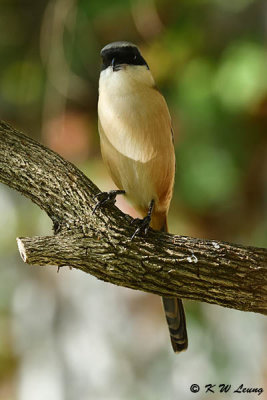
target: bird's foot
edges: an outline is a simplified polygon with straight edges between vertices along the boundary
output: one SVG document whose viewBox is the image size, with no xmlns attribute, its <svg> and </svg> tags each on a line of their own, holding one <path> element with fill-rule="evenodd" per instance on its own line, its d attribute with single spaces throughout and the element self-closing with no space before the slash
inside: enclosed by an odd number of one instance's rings
<svg viewBox="0 0 267 400">
<path fill-rule="evenodd" d="M 93 211 L 92 213 L 94 214 L 96 210 L 104 206 L 111 205 L 115 204 L 116 198 L 117 195 L 121 194 L 125 194 L 125 191 L 123 190 L 112 190 L 108 192 L 101 192 L 96 195 L 93 199 L 97 199 L 97 202 L 93 209 Z"/>
<path fill-rule="evenodd" d="M 137 218 L 132 220 L 131 224 L 138 225 L 130 240 L 132 241 L 136 235 L 137 235 L 140 233 L 146 235 L 148 231 L 151 220 L 151 216 L 146 216 L 145 218 L 141 219 Z"/>
<path fill-rule="evenodd" d="M 140 233 L 146 235 L 148 231 L 150 225 L 152 212 L 153 210 L 154 205 L 154 201 L 153 199 L 150 203 L 150 204 L 147 216 L 142 219 L 137 218 L 132 220 L 131 224 L 137 225 L 137 227 L 130 240 L 132 241 L 134 238 L 134 237 Z"/>
</svg>

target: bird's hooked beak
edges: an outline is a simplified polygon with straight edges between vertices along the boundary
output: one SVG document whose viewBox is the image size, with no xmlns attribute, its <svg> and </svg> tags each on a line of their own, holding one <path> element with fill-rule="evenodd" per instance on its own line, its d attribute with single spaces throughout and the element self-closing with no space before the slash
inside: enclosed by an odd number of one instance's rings
<svg viewBox="0 0 267 400">
<path fill-rule="evenodd" d="M 117 71 L 121 70 L 122 68 L 123 67 L 119 64 L 116 65 L 116 63 L 115 56 L 112 60 L 111 65 L 114 72 Z"/>
</svg>

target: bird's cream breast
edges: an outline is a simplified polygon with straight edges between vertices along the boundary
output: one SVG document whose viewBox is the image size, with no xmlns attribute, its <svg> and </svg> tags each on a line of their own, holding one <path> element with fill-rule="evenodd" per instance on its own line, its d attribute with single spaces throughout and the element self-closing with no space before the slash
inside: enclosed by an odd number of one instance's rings
<svg viewBox="0 0 267 400">
<path fill-rule="evenodd" d="M 98 116 L 102 127 L 102 131 L 112 145 L 125 156 L 141 162 L 146 162 L 156 157 L 159 149 L 171 143 L 171 126 L 169 113 L 164 99 L 158 91 L 153 88 L 153 79 L 149 71 L 142 67 L 140 74 L 133 77 L 127 69 L 116 72 L 106 71 L 101 72 L 99 91 Z"/>
</svg>

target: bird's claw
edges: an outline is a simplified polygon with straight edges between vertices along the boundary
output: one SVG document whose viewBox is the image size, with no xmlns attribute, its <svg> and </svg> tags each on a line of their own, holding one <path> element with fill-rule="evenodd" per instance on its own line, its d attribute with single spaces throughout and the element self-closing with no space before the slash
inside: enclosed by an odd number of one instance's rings
<svg viewBox="0 0 267 400">
<path fill-rule="evenodd" d="M 116 200 L 116 196 L 119 194 L 124 194 L 125 192 L 121 190 L 112 190 L 108 192 L 101 192 L 94 196 L 93 198 L 94 200 L 96 199 L 98 200 L 96 204 L 93 209 L 92 214 L 94 214 L 96 210 L 103 206 L 110 205 L 114 205 Z"/>
<path fill-rule="evenodd" d="M 151 215 L 150 217 L 149 215 L 142 219 L 137 218 L 132 220 L 131 223 L 131 224 L 136 225 L 138 225 L 135 231 L 131 237 L 130 241 L 132 241 L 136 235 L 137 236 L 140 233 L 144 233 L 144 235 L 146 235 L 148 231 L 151 220 Z"/>
<path fill-rule="evenodd" d="M 97 199 L 97 202 L 93 209 L 93 211 L 92 213 L 94 214 L 96 210 L 100 208 L 102 206 L 109 204 L 114 204 L 116 199 L 116 194 L 113 194 L 109 192 L 102 192 L 94 196 L 94 200 Z"/>
</svg>

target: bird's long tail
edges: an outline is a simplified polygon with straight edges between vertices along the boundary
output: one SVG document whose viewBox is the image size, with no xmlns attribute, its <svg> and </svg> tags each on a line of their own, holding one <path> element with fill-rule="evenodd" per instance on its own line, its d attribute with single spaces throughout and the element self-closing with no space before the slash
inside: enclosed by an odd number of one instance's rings
<svg viewBox="0 0 267 400">
<path fill-rule="evenodd" d="M 163 305 L 165 311 L 166 319 L 168 324 L 173 351 L 177 353 L 187 349 L 188 345 L 187 331 L 186 326 L 186 322 L 183 304 L 181 300 L 177 298 L 167 297 L 162 297 Z M 160 231 L 168 232 L 167 220 L 164 225 Z"/>
</svg>

